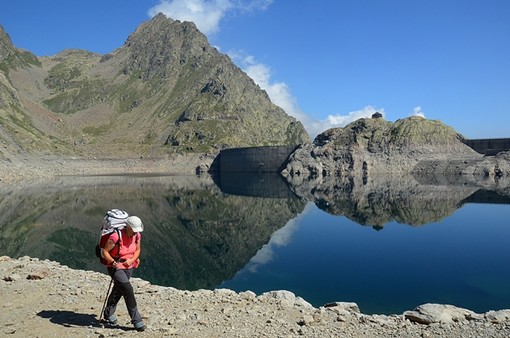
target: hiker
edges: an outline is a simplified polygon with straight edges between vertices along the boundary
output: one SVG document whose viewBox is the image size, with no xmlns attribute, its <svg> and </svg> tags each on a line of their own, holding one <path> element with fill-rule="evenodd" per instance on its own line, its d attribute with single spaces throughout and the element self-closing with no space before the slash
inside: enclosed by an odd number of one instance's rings
<svg viewBox="0 0 510 338">
<path fill-rule="evenodd" d="M 117 318 L 115 314 L 117 304 L 122 296 L 124 298 L 128 312 L 131 318 L 131 322 L 136 330 L 141 331 L 145 331 L 145 326 L 138 310 L 133 288 L 130 282 L 130 278 L 134 269 L 138 266 L 141 249 L 141 233 L 143 230 L 143 222 L 136 216 L 129 216 L 125 222 L 126 226 L 119 232 L 112 232 L 103 250 L 103 255 L 107 263 L 107 269 L 109 274 L 112 278 L 114 285 L 112 291 L 109 296 L 103 315 L 107 322 L 111 324 L 117 324 Z M 116 244 L 119 243 L 119 257 L 117 260 L 112 257 Z M 119 242 L 119 234 L 120 232 L 121 237 Z"/>
</svg>

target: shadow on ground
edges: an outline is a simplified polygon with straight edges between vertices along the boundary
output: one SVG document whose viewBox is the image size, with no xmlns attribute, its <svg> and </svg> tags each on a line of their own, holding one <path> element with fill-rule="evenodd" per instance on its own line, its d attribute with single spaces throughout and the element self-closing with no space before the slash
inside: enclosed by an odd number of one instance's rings
<svg viewBox="0 0 510 338">
<path fill-rule="evenodd" d="M 120 329 L 126 331 L 130 331 L 134 328 L 118 325 L 113 326 L 104 323 L 104 322 L 97 320 L 96 316 L 92 314 L 78 313 L 71 311 L 49 310 L 44 311 L 40 311 L 37 315 L 43 318 L 47 318 L 53 323 L 61 325 L 65 327 L 83 326 L 86 327 L 107 328 L 111 328 Z"/>
</svg>

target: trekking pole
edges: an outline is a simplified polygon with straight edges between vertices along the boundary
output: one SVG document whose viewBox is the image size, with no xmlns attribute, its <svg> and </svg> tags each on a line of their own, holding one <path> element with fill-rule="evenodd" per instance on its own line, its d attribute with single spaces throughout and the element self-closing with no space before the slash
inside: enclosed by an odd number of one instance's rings
<svg viewBox="0 0 510 338">
<path fill-rule="evenodd" d="M 111 278 L 109 285 L 108 290 L 106 294 L 103 306 L 101 312 L 99 316 L 99 317 L 100 322 L 104 314 L 104 311 L 110 290 L 113 282 L 113 278 Z"/>
</svg>

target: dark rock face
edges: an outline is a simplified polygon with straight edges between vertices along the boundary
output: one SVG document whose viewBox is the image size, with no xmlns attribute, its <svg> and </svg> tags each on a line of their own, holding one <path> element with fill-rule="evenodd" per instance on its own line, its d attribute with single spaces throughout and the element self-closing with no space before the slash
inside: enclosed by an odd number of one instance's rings
<svg viewBox="0 0 510 338">
<path fill-rule="evenodd" d="M 142 23 L 127 39 L 123 46 L 108 54 L 101 55 L 81 50 L 66 50 L 54 56 L 39 58 L 15 48 L 6 33 L 0 28 L 0 96 L 5 110 L 2 114 L 17 116 L 15 120 L 6 122 L 5 135 L 0 136 L 6 143 L 15 143 L 25 152 L 42 151 L 56 153 L 100 155 L 104 152 L 131 155 L 162 154 L 170 152 L 216 152 L 227 147 L 298 144 L 309 142 L 309 137 L 301 124 L 271 102 L 266 92 L 262 90 L 226 56 L 210 46 L 206 38 L 192 23 L 175 21 L 160 14 L 149 21 Z M 35 145 L 35 134 L 40 143 Z M 8 99 L 16 96 L 17 100 Z"/>
</svg>

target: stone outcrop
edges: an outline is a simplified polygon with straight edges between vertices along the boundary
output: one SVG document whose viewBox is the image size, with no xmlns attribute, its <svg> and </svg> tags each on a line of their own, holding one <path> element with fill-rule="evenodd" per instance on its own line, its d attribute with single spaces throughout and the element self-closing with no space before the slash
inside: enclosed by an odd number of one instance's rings
<svg viewBox="0 0 510 338">
<path fill-rule="evenodd" d="M 293 186 L 299 186 L 305 183 L 318 186 L 329 180 L 340 180 L 346 177 L 356 177 L 365 178 L 376 175 L 392 174 L 463 175 L 489 176 L 495 178 L 510 174 L 508 155 L 504 153 L 492 158 L 484 157 L 462 143 L 463 137 L 452 128 L 438 121 L 413 116 L 393 123 L 380 118 L 359 119 L 343 128 L 331 129 L 317 136 L 312 144 L 302 146 L 292 154 L 286 167 L 282 173 Z"/>
<path fill-rule="evenodd" d="M 451 324 L 457 322 L 466 322 L 469 320 L 477 320 L 483 317 L 469 310 L 456 307 L 451 305 L 436 304 L 432 304 L 424 304 L 419 306 L 412 311 L 408 311 L 404 312 L 404 316 L 410 321 L 422 324 L 445 323 Z"/>
</svg>

